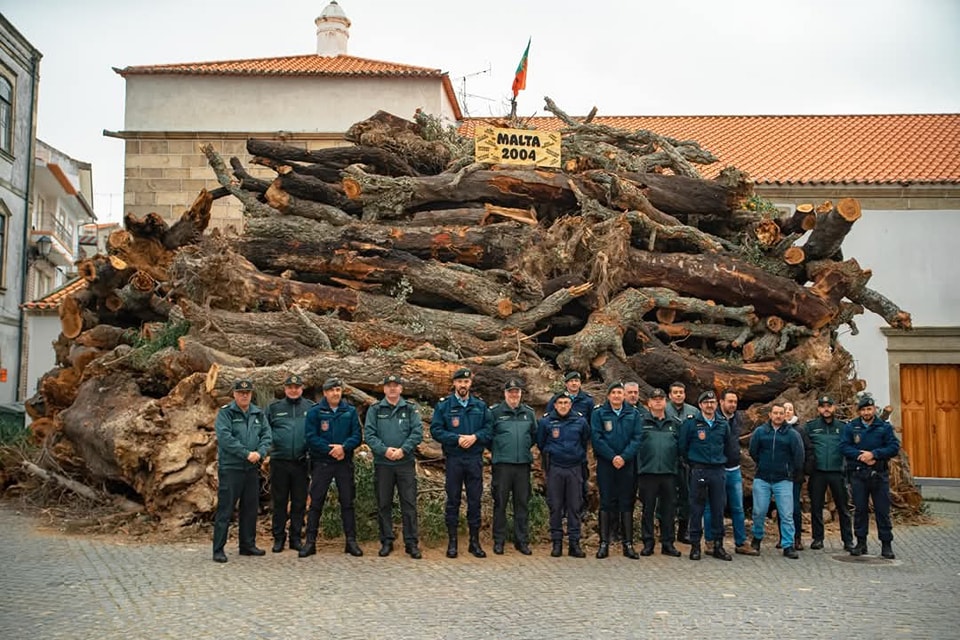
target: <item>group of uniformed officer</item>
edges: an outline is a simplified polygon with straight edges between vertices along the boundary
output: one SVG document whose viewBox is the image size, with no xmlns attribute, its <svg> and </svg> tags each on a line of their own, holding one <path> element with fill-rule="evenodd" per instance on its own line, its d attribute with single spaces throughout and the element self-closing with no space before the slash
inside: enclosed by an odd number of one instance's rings
<svg viewBox="0 0 960 640">
<path fill-rule="evenodd" d="M 523 555 L 530 555 L 528 506 L 532 491 L 530 477 L 533 445 L 540 450 L 545 475 L 552 557 L 562 556 L 565 519 L 569 556 L 582 558 L 581 527 L 586 494 L 588 440 L 594 450 L 600 501 L 598 559 L 606 558 L 618 533 L 624 556 L 633 559 L 654 553 L 654 520 L 659 514 L 662 554 L 679 557 L 674 540 L 690 544 L 690 560 L 700 560 L 702 539 L 712 544 L 711 556 L 731 561 L 723 545 L 725 508 L 731 507 L 736 553 L 759 555 L 770 498 L 776 499 L 784 556 L 796 559 L 800 536 L 794 525 L 794 478 L 810 475 L 813 549 L 823 548 L 823 505 L 827 487 L 836 503 L 844 546 L 853 556 L 867 553 L 868 500 L 873 500 L 883 557 L 893 558 L 887 462 L 900 451 L 892 426 L 876 415 L 873 400 L 866 395 L 858 404 L 859 417 L 846 424 L 835 417 L 833 400 L 825 396 L 818 400 L 818 417 L 802 427 L 787 422 L 785 406 L 774 402 L 767 422 L 754 429 L 748 450 L 757 467 L 753 488 L 753 540 L 746 542 L 739 440 L 742 421 L 734 391 L 700 393 L 697 409 L 686 403 L 683 383 L 674 383 L 668 392 L 653 388 L 645 407 L 639 404 L 639 384 L 614 382 L 607 387 L 606 400 L 594 407 L 593 398 L 582 390 L 579 372 L 565 375 L 565 390 L 552 397 L 542 418 L 522 401 L 524 382 L 513 377 L 504 384 L 502 401 L 490 407 L 471 392 L 473 372 L 463 367 L 453 374 L 452 393 L 436 405 L 431 421 L 431 436 L 441 444 L 446 460 L 446 495 L 447 557 L 457 558 L 459 517 L 462 495 L 466 493 L 470 554 L 485 558 L 479 535 L 484 449 L 492 451 L 493 552 L 504 554 L 508 502 L 514 510 L 513 546 Z M 384 398 L 368 409 L 362 431 L 356 409 L 343 398 L 343 383 L 337 378 L 326 379 L 319 404 L 303 398 L 303 378 L 291 374 L 284 382 L 284 397 L 262 411 L 251 402 L 253 382 L 244 378 L 234 383 L 234 401 L 221 408 L 216 420 L 219 466 L 218 504 L 214 523 L 213 560 L 226 563 L 225 547 L 230 519 L 239 503 L 239 554 L 265 555 L 254 543 L 261 462 L 270 453 L 273 552 L 283 552 L 286 542 L 303 557 L 315 554 L 320 518 L 330 484 L 336 481 L 347 554 L 364 555 L 356 540 L 353 452 L 365 440 L 372 452 L 382 558 L 394 548 L 392 509 L 394 490 L 399 496 L 405 552 L 416 560 L 422 557 L 418 533 L 414 452 L 423 437 L 422 419 L 416 404 L 403 398 L 403 378 L 393 373 L 383 379 Z M 633 510 L 637 496 L 643 502 L 640 553 L 633 548 Z M 854 487 L 856 546 L 851 539 L 845 480 Z M 308 485 L 310 504 L 303 537 Z"/>
</svg>

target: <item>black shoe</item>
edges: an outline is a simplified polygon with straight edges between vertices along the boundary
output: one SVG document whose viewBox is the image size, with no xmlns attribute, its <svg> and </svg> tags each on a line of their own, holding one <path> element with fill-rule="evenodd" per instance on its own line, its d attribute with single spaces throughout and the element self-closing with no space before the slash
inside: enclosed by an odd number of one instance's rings
<svg viewBox="0 0 960 640">
<path fill-rule="evenodd" d="M 225 563 L 229 561 L 226 555 L 223 551 L 215 551 L 213 554 L 213 561 L 219 563 Z"/>
<path fill-rule="evenodd" d="M 783 548 L 782 541 L 780 541 L 778 540 L 776 547 L 777 549 L 781 549 Z"/>
<path fill-rule="evenodd" d="M 794 544 L 793 546 L 796 551 L 801 551 L 805 548 L 800 538 L 798 537 L 794 539 Z"/>
<path fill-rule="evenodd" d="M 691 544 L 688 534 L 688 526 L 687 522 L 682 521 L 678 523 L 676 541 L 685 544 Z"/>
<path fill-rule="evenodd" d="M 601 541 L 599 545 L 598 549 L 595 555 L 597 559 L 606 559 L 609 555 L 609 543 L 605 541 Z"/>
<path fill-rule="evenodd" d="M 497 555 L 504 555 L 504 542 L 494 542 L 493 548 L 493 552 Z"/>
<path fill-rule="evenodd" d="M 556 540 L 552 542 L 551 557 L 561 557 L 563 552 L 562 545 L 562 541 Z"/>
<path fill-rule="evenodd" d="M 585 558 L 586 554 L 580 545 L 579 541 L 571 541 L 569 544 L 568 555 L 572 557 L 579 558 Z"/>
<path fill-rule="evenodd" d="M 850 554 L 852 556 L 859 556 L 866 555 L 868 552 L 867 541 L 864 539 L 858 539 L 857 545 L 851 549 Z"/>
<path fill-rule="evenodd" d="M 239 555 L 244 556 L 264 556 L 267 552 L 255 546 L 248 548 L 239 550 Z"/>
<path fill-rule="evenodd" d="M 529 546 L 527 542 L 519 542 L 514 545 L 516 550 L 522 554 L 527 556 L 532 555 L 532 551 Z"/>
<path fill-rule="evenodd" d="M 882 547 L 881 552 L 881 557 L 888 559 L 895 559 L 895 555 L 892 549 L 892 542 L 881 542 Z"/>
<path fill-rule="evenodd" d="M 843 550 L 849 553 L 852 552 L 855 547 L 852 542 L 844 542 L 843 545 Z"/>
<path fill-rule="evenodd" d="M 667 555 L 673 557 L 681 557 L 682 553 L 677 549 L 672 542 L 662 543 L 661 552 L 662 555 Z"/>
<path fill-rule="evenodd" d="M 701 548 L 699 544 L 692 544 L 689 554 L 689 559 L 697 561 L 701 560 Z"/>
<path fill-rule="evenodd" d="M 279 540 L 275 540 L 272 547 L 271 551 L 274 553 L 279 553 L 283 551 L 285 546 L 285 541 L 281 539 Z"/>
<path fill-rule="evenodd" d="M 378 552 L 378 557 L 388 557 L 393 550 L 393 541 L 385 541 L 381 543 L 381 546 Z"/>
<path fill-rule="evenodd" d="M 732 561 L 732 556 L 726 552 L 721 543 L 715 543 L 713 549 L 712 556 L 715 558 L 726 561 Z"/>
<path fill-rule="evenodd" d="M 635 550 L 632 543 L 628 542 L 622 542 L 622 552 L 624 556 L 630 559 L 639 559 L 639 556 Z"/>
<path fill-rule="evenodd" d="M 798 559 L 799 555 L 796 551 L 791 545 L 787 547 L 783 548 L 783 555 L 788 558 L 793 559 Z"/>
<path fill-rule="evenodd" d="M 458 539 L 457 534 L 448 534 L 448 546 L 446 552 L 446 558 L 458 558 Z"/>
<path fill-rule="evenodd" d="M 417 544 L 413 543 L 405 546 L 405 552 L 413 559 L 418 560 L 422 558 L 422 553 Z"/>
<path fill-rule="evenodd" d="M 760 553 L 761 543 L 761 539 L 753 538 L 751 542 L 751 547 L 757 554 L 758 556 Z"/>
<path fill-rule="evenodd" d="M 363 556 L 363 551 L 357 544 L 355 540 L 347 539 L 345 545 L 344 552 L 354 557 L 359 557 Z"/>
<path fill-rule="evenodd" d="M 640 553 L 641 556 L 646 557 L 651 556 L 654 552 L 654 541 L 646 541 Z"/>
<path fill-rule="evenodd" d="M 470 537 L 468 545 L 468 550 L 474 557 L 479 558 L 485 558 L 486 554 L 480 545 L 478 534 L 475 534 Z"/>
<path fill-rule="evenodd" d="M 316 553 L 316 548 L 315 543 L 309 542 L 300 548 L 298 555 L 301 558 L 303 558 L 317 554 Z"/>
<path fill-rule="evenodd" d="M 300 540 L 291 538 L 289 542 L 289 548 L 292 550 L 298 551 L 302 548 L 302 544 Z"/>
<path fill-rule="evenodd" d="M 816 539 L 811 542 L 810 547 L 811 550 L 818 550 L 823 549 L 824 545 L 822 540 L 816 540 Z"/>
</svg>

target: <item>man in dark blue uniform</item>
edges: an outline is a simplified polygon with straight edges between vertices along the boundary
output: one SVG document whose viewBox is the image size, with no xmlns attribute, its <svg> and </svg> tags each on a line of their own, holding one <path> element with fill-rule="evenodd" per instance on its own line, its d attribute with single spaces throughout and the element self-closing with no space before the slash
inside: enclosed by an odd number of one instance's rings
<svg viewBox="0 0 960 640">
<path fill-rule="evenodd" d="M 810 444 L 811 456 L 808 469 L 810 475 L 808 487 L 811 502 L 812 540 L 810 549 L 823 549 L 824 531 L 823 510 L 825 506 L 825 492 L 829 487 L 838 516 L 841 538 L 845 550 L 849 552 L 853 547 L 851 520 L 848 504 L 848 493 L 843 471 L 843 457 L 840 451 L 840 443 L 844 422 L 835 417 L 835 407 L 832 397 L 823 396 L 818 399 L 818 418 L 807 422 L 804 429 L 805 435 Z"/>
<path fill-rule="evenodd" d="M 889 480 L 889 460 L 899 454 L 900 444 L 890 423 L 878 418 L 873 397 L 863 396 L 858 403 L 859 417 L 852 420 L 844 426 L 841 437 L 841 452 L 845 459 L 851 482 L 854 505 L 854 531 L 857 537 L 857 543 L 850 553 L 855 556 L 865 555 L 867 551 L 867 541 L 869 525 L 869 500 L 872 498 L 882 557 L 890 559 L 896 558 L 892 549 L 893 534 L 890 513 Z"/>
<path fill-rule="evenodd" d="M 701 540 L 703 532 L 703 515 L 706 503 L 710 501 L 712 518 L 711 531 L 715 532 L 713 554 L 715 558 L 728 561 L 733 559 L 723 548 L 723 515 L 725 507 L 725 463 L 734 456 L 729 435 L 729 426 L 725 419 L 717 413 L 718 402 L 714 391 L 709 390 L 701 393 L 698 399 L 700 409 L 695 416 L 688 417 L 681 426 L 679 445 L 679 455 L 689 465 L 689 501 L 690 505 L 689 532 L 691 549 L 689 556 L 691 560 L 701 560 Z"/>
<path fill-rule="evenodd" d="M 266 411 L 272 434 L 272 447 L 270 457 L 270 478 L 273 507 L 272 528 L 274 542 L 272 550 L 275 554 L 284 550 L 289 503 L 289 536 L 290 548 L 299 551 L 301 547 L 309 479 L 306 455 L 305 422 L 306 413 L 316 403 L 303 397 L 303 380 L 299 375 L 291 374 L 284 381 L 284 398 L 271 403 Z"/>
<path fill-rule="evenodd" d="M 419 548 L 417 505 L 417 482 L 414 453 L 417 446 L 422 442 L 423 430 L 422 419 L 417 405 L 402 398 L 403 382 L 400 375 L 392 374 L 383 379 L 384 398 L 367 410 L 363 437 L 374 455 L 374 486 L 378 507 L 378 519 L 381 547 L 378 553 L 379 557 L 386 557 L 392 552 L 395 536 L 393 526 L 392 510 L 394 487 L 399 496 L 405 552 L 414 559 L 422 559 L 422 553 Z"/>
<path fill-rule="evenodd" d="M 473 376 L 468 368 L 460 368 L 453 375 L 453 393 L 441 400 L 435 408 L 431 422 L 431 437 L 441 443 L 446 460 L 446 495 L 445 520 L 448 532 L 447 558 L 456 558 L 458 554 L 458 526 L 462 491 L 465 490 L 467 499 L 467 519 L 470 537 L 468 551 L 477 558 L 487 557 L 479 542 L 479 532 L 481 521 L 480 507 L 482 488 L 483 449 L 490 441 L 492 426 L 492 416 L 484 401 L 470 394 Z"/>
<path fill-rule="evenodd" d="M 316 543 L 322 511 L 331 482 L 336 482 L 345 542 L 344 551 L 352 556 L 362 556 L 363 552 L 356 542 L 356 523 L 354 506 L 355 488 L 353 454 L 362 441 L 360 422 L 356 409 L 342 398 L 343 384 L 338 378 L 329 378 L 323 384 L 323 399 L 307 413 L 305 424 L 306 438 L 311 457 L 312 469 L 312 479 L 310 489 L 310 505 L 307 522 L 306 543 L 300 550 L 299 557 L 306 557 L 316 553 Z"/>
<path fill-rule="evenodd" d="M 624 401 L 624 391 L 622 382 L 613 382 L 607 388 L 607 402 L 594 409 L 591 419 L 591 439 L 597 463 L 597 479 L 600 497 L 600 542 L 596 557 L 600 559 L 608 557 L 612 520 L 617 517 L 621 522 L 623 534 L 622 546 L 624 556 L 633 559 L 640 558 L 633 547 L 633 516 L 635 481 L 635 460 L 641 437 L 639 412 Z"/>
<path fill-rule="evenodd" d="M 550 513 L 549 527 L 552 546 L 551 557 L 562 556 L 563 519 L 566 515 L 570 557 L 585 558 L 580 544 L 581 535 L 582 483 L 582 467 L 586 460 L 586 448 L 590 435 L 590 429 L 584 417 L 572 411 L 572 400 L 567 396 L 559 396 L 554 404 L 553 409 L 538 422 L 537 443 L 545 462 L 547 500 Z"/>
<path fill-rule="evenodd" d="M 528 509 L 531 493 L 530 471 L 533 458 L 531 450 L 536 438 L 537 421 L 534 410 L 522 402 L 523 384 L 519 379 L 511 378 L 504 384 L 504 401 L 491 407 L 492 421 L 492 432 L 490 448 L 492 455 L 492 490 L 494 506 L 493 530 L 494 554 L 503 555 L 506 535 L 507 501 L 512 498 L 514 521 L 514 547 L 524 555 L 530 555 Z"/>
<path fill-rule="evenodd" d="M 218 485 L 217 504 L 213 534 L 213 561 L 221 563 L 228 562 L 224 550 L 233 513 L 239 502 L 239 555 L 262 556 L 265 552 L 256 546 L 256 526 L 259 492 L 260 464 L 270 447 L 271 441 L 270 425 L 263 412 L 252 402 L 253 382 L 248 379 L 237 379 L 234 384 L 233 392 L 234 400 L 220 409 L 215 420 L 218 455 Z"/>
</svg>

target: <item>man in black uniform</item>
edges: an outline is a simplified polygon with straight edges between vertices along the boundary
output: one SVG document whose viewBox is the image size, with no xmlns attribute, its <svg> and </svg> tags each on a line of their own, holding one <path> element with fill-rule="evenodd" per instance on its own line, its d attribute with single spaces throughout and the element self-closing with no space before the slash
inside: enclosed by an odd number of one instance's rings
<svg viewBox="0 0 960 640">
<path fill-rule="evenodd" d="M 530 555 L 528 509 L 531 493 L 530 471 L 533 459 L 531 449 L 535 442 L 537 423 L 534 410 L 522 402 L 523 385 L 519 379 L 514 378 L 507 381 L 504 387 L 504 401 L 490 408 L 493 421 L 490 449 L 492 454 L 492 490 L 494 506 L 493 530 L 494 554 L 503 555 L 506 535 L 507 501 L 512 497 L 514 520 L 514 547 L 524 555 Z"/>
<path fill-rule="evenodd" d="M 266 553 L 256 546 L 256 526 L 259 492 L 259 466 L 271 445 L 270 425 L 263 412 L 252 402 L 253 382 L 248 379 L 239 379 L 234 382 L 233 392 L 234 400 L 220 409 L 215 422 L 218 452 L 218 497 L 213 534 L 213 561 L 221 563 L 228 562 L 224 550 L 227 541 L 229 525 L 234 511 L 239 503 L 239 555 L 261 556 Z"/>
<path fill-rule="evenodd" d="M 855 509 L 854 516 L 854 528 L 857 538 L 857 544 L 850 553 L 855 556 L 865 555 L 867 551 L 867 540 L 869 524 L 869 500 L 872 499 L 881 547 L 881 555 L 888 559 L 896 558 L 892 549 L 893 535 L 890 514 L 889 479 L 889 460 L 899 454 L 900 444 L 894 433 L 893 426 L 876 415 L 876 409 L 873 397 L 863 396 L 858 403 L 859 416 L 845 425 L 841 437 L 841 453 L 845 457 L 848 471 L 850 475 Z"/>
<path fill-rule="evenodd" d="M 477 558 L 487 557 L 479 542 L 480 514 L 482 487 L 483 448 L 489 443 L 492 429 L 492 416 L 484 401 L 470 394 L 473 376 L 468 368 L 460 368 L 453 375 L 453 393 L 441 400 L 435 408 L 431 422 L 431 437 L 441 443 L 446 460 L 446 494 L 445 521 L 448 532 L 448 546 L 446 554 L 448 558 L 456 558 L 458 554 L 458 535 L 459 513 L 462 493 L 465 489 L 467 500 L 467 518 L 470 537 L 468 551 Z"/>
<path fill-rule="evenodd" d="M 316 403 L 303 397 L 303 380 L 299 375 L 291 374 L 284 380 L 285 397 L 272 403 L 266 410 L 272 433 L 272 448 L 270 456 L 270 478 L 273 507 L 272 528 L 274 543 L 272 549 L 274 553 L 282 552 L 286 539 L 286 526 L 289 501 L 289 534 L 290 548 L 299 551 L 301 547 L 309 479 L 306 455 L 305 424 L 306 413 Z"/>
<path fill-rule="evenodd" d="M 812 452 L 809 471 L 810 475 L 808 487 L 811 502 L 812 540 L 810 549 L 823 549 L 824 531 L 823 511 L 825 504 L 825 492 L 829 487 L 839 519 L 841 539 L 845 550 L 849 552 L 853 547 L 853 543 L 846 482 L 843 476 L 843 457 L 840 451 L 840 443 L 844 422 L 835 418 L 835 407 L 833 399 L 828 396 L 823 396 L 818 399 L 818 409 L 819 417 L 806 423 L 804 431 Z"/>
<path fill-rule="evenodd" d="M 384 399 L 367 409 L 364 432 L 364 438 L 374 455 L 374 486 L 378 507 L 378 519 L 381 547 L 378 553 L 379 557 L 387 557 L 392 551 L 395 538 L 392 515 L 394 487 L 399 495 L 405 551 L 415 560 L 423 557 L 418 545 L 417 486 L 414 452 L 423 439 L 422 420 L 417 406 L 402 397 L 402 377 L 392 373 L 383 380 Z"/>
</svg>

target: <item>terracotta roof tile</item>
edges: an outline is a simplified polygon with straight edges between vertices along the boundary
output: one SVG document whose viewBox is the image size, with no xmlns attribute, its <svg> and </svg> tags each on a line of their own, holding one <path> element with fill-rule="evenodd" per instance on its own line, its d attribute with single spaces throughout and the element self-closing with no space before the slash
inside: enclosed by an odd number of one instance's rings
<svg viewBox="0 0 960 640">
<path fill-rule="evenodd" d="M 446 74 L 436 69 L 355 57 L 346 55 L 330 56 L 321 56 L 314 54 L 294 56 L 206 62 L 179 63 L 143 66 L 132 66 L 114 70 L 122 76 L 149 74 L 222 75 L 304 75 L 327 76 L 358 75 L 381 76 L 412 76 L 441 78 Z"/>
<path fill-rule="evenodd" d="M 594 123 L 629 130 L 646 129 L 665 136 L 696 141 L 720 159 L 718 163 L 697 167 L 705 177 L 712 178 L 724 167 L 731 165 L 749 173 L 758 184 L 870 183 L 875 184 L 911 183 L 960 183 L 960 114 L 917 114 L 910 115 L 766 116 L 615 116 L 594 118 Z M 562 130 L 564 124 L 556 118 L 538 117 L 529 120 L 529 127 L 548 130 Z M 471 119 L 461 124 L 460 133 L 471 137 L 479 119 Z"/>
<path fill-rule="evenodd" d="M 63 299 L 68 296 L 83 290 L 87 287 L 87 281 L 81 278 L 76 278 L 41 298 L 22 304 L 20 308 L 28 310 L 47 310 L 58 309 Z"/>
</svg>

